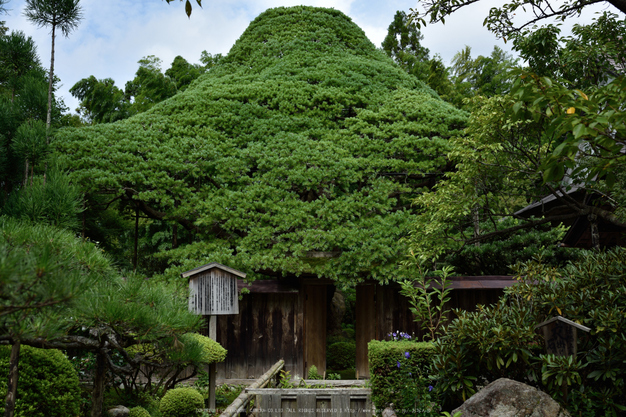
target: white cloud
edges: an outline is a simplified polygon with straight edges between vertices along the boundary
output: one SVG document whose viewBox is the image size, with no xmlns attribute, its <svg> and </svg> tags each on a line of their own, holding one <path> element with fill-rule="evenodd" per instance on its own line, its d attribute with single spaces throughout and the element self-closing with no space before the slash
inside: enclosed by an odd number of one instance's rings
<svg viewBox="0 0 626 417">
<path fill-rule="evenodd" d="M 203 8 L 195 6 L 190 20 L 184 13 L 184 4 L 178 0 L 168 4 L 161 0 L 81 0 L 85 16 L 76 31 L 67 38 L 57 37 L 55 72 L 64 84 L 59 92 L 72 110 L 79 104 L 67 91 L 80 79 L 93 75 L 99 78 L 113 78 L 121 89 L 133 76 L 138 67 L 137 61 L 147 55 L 155 55 L 163 60 L 164 69 L 168 68 L 175 56 L 180 55 L 191 62 L 198 62 L 202 51 L 225 54 L 256 16 L 268 8 L 304 4 L 314 6 L 335 8 L 347 14 L 362 28 L 373 43 L 379 47 L 397 10 L 407 10 L 417 7 L 417 0 L 311 0 L 304 2 L 300 0 L 219 0 L 205 1 Z M 433 53 L 440 53 L 447 64 L 465 44 L 472 46 L 473 55 L 489 54 L 496 43 L 507 51 L 511 47 L 498 40 L 481 25 L 491 4 L 501 3 L 494 0 L 484 0 L 450 17 L 445 24 L 431 25 L 422 30 L 425 37 L 423 44 Z M 11 30 L 22 30 L 35 40 L 43 65 L 49 67 L 50 51 L 49 28 L 38 29 L 21 16 L 24 0 L 11 0 L 9 7 L 13 10 L 4 19 Z M 584 15 L 588 22 L 593 13 L 585 11 Z"/>
</svg>

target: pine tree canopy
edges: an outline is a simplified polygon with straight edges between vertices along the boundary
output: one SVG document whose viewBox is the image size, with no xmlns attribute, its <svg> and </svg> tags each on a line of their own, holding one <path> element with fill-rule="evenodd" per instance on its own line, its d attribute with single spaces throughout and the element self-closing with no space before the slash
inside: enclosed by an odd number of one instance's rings
<svg viewBox="0 0 626 417">
<path fill-rule="evenodd" d="M 440 100 L 430 88 L 403 70 L 369 41 L 362 30 L 338 10 L 299 6 L 271 9 L 257 16 L 223 60 L 181 92 L 146 111 L 123 121 L 58 132 L 56 146 L 61 159 L 86 191 L 125 200 L 152 219 L 180 224 L 192 233 L 193 240 L 161 254 L 172 263 L 171 274 L 214 261 L 248 272 L 254 277 L 260 274 L 280 275 L 307 274 L 352 282 L 372 277 L 381 281 L 401 278 L 396 262 L 406 256 L 402 238 L 407 235 L 414 216 L 411 202 L 447 168 L 448 138 L 459 134 L 466 121 L 467 114 Z"/>
</svg>

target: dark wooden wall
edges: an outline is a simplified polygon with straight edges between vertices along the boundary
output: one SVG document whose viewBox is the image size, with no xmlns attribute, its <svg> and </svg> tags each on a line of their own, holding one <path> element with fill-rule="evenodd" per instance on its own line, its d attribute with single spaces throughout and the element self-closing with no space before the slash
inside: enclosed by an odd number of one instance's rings
<svg viewBox="0 0 626 417">
<path fill-rule="evenodd" d="M 217 365 L 218 379 L 247 379 L 258 378 L 280 359 L 285 360 L 285 370 L 290 372 L 292 376 L 302 375 L 303 363 L 303 312 L 300 292 L 288 293 L 253 293 L 244 295 L 240 303 L 240 313 L 236 315 L 219 316 L 217 327 L 217 341 L 228 351 L 226 361 Z"/>
<path fill-rule="evenodd" d="M 371 340 L 389 340 L 388 334 L 399 330 L 413 335 L 421 339 L 425 331 L 414 320 L 413 316 L 409 309 L 410 305 L 407 298 L 399 294 L 400 285 L 394 284 L 383 286 L 379 284 L 362 284 L 357 286 L 356 331 L 357 355 L 356 361 L 357 373 L 357 378 L 369 378 L 369 366 L 367 356 L 367 343 Z M 503 288 L 488 288 L 486 289 L 455 289 L 450 293 L 451 299 L 446 308 L 459 308 L 471 311 L 475 310 L 477 304 L 494 304 L 503 293 Z"/>
<path fill-rule="evenodd" d="M 311 366 L 316 366 L 319 374 L 323 374 L 326 368 L 327 304 L 327 286 L 323 285 L 307 284 L 302 286 L 302 292 L 304 299 L 304 315 L 305 319 L 304 338 L 305 345 L 304 354 L 304 375 L 308 377 L 308 371 Z"/>
<path fill-rule="evenodd" d="M 326 366 L 326 327 L 328 299 L 334 289 L 327 281 L 312 279 L 302 279 L 292 286 L 278 285 L 274 282 L 257 282 L 252 285 L 252 292 L 243 296 L 239 304 L 239 314 L 218 316 L 217 327 L 217 340 L 228 352 L 225 362 L 217 365 L 218 379 L 247 379 L 258 378 L 280 359 L 285 361 L 284 369 L 293 377 L 305 377 L 310 366 L 315 365 L 320 373 L 324 373 Z"/>
</svg>

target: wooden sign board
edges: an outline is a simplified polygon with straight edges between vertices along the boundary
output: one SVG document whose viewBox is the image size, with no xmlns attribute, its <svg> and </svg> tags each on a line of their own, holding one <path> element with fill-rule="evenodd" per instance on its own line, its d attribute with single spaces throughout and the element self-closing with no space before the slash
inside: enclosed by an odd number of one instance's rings
<svg viewBox="0 0 626 417">
<path fill-rule="evenodd" d="M 548 354 L 555 354 L 559 356 L 576 355 L 577 335 L 577 329 L 588 332 L 592 329 L 557 315 L 556 316 L 535 326 L 535 329 L 541 331 L 544 337 L 546 348 Z"/>
<path fill-rule="evenodd" d="M 180 274 L 185 278 L 189 278 L 189 287 L 190 291 L 189 302 L 189 310 L 200 315 L 226 315 L 239 313 L 237 282 L 237 278 L 245 278 L 247 274 L 217 263 L 211 263 Z"/>
</svg>

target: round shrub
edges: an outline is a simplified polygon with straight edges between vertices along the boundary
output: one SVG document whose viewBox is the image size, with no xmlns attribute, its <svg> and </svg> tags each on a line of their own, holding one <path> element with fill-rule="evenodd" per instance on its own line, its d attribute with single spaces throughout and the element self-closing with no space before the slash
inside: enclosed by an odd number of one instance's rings
<svg viewBox="0 0 626 417">
<path fill-rule="evenodd" d="M 199 415 L 199 410 L 204 407 L 204 400 L 201 394 L 193 388 L 184 387 L 182 388 L 177 388 L 167 391 L 160 403 L 160 410 L 163 416 L 164 417 L 180 417 L 195 416 Z"/>
<path fill-rule="evenodd" d="M 68 358 L 60 351 L 55 349 L 39 349 L 21 345 L 19 367 L 19 376 L 15 411 L 17 416 L 42 417 L 74 417 L 80 413 L 80 391 L 78 375 Z M 10 354 L 10 346 L 1 346 L 0 351 L 0 398 L 4 399 L 7 393 L 7 389 Z M 4 401 L 1 402 L 0 410 L 4 411 Z"/>
<path fill-rule="evenodd" d="M 356 348 L 356 344 L 353 340 L 348 342 L 340 342 L 332 344 L 328 347 L 327 356 L 327 364 L 329 369 L 336 370 L 355 369 Z"/>
<path fill-rule="evenodd" d="M 130 411 L 128 417 L 151 417 L 149 412 L 144 408 L 140 406 L 138 406 L 130 409 Z"/>
</svg>

